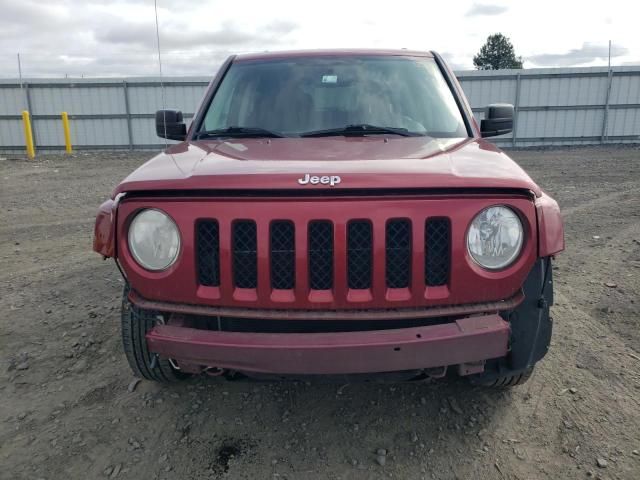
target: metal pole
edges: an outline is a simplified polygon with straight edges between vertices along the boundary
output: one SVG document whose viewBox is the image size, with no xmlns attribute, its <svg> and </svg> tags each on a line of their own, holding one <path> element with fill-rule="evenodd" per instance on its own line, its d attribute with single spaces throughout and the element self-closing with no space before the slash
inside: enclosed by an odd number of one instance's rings
<svg viewBox="0 0 640 480">
<path fill-rule="evenodd" d="M 605 103 L 603 116 L 603 120 L 601 136 L 601 144 L 605 143 L 608 136 L 608 119 L 609 109 L 610 97 L 613 75 L 613 69 L 609 68 L 607 79 L 607 87 Z"/>
<path fill-rule="evenodd" d="M 23 109 L 29 110 L 28 102 L 26 98 L 26 94 L 23 82 L 22 73 L 20 53 L 17 53 L 17 64 L 18 68 L 19 80 L 21 94 L 23 105 L 22 103 Z"/>
<path fill-rule="evenodd" d="M 70 130 L 69 121 L 67 112 L 62 112 L 61 115 L 63 127 L 63 131 L 65 143 L 65 150 L 67 154 L 72 154 L 72 148 Z"/>
<path fill-rule="evenodd" d="M 123 80 L 123 92 L 125 108 L 127 126 L 128 138 L 129 150 L 133 150 L 133 143 L 132 124 L 130 108 L 128 86 L 126 80 Z"/>
<path fill-rule="evenodd" d="M 164 132 L 164 139 L 165 149 L 168 148 L 167 134 L 166 119 L 166 101 L 164 85 L 163 76 L 162 62 L 160 42 L 159 25 L 158 17 L 157 0 L 154 0 L 155 18 L 157 48 L 157 51 L 161 94 L 163 114 Z"/>
<path fill-rule="evenodd" d="M 29 159 L 33 159 L 35 156 L 35 151 L 32 130 L 29 112 L 25 110 L 22 113 L 23 124 L 25 140 L 26 152 Z"/>
<path fill-rule="evenodd" d="M 31 123 L 31 129 L 33 137 L 34 144 L 37 148 L 37 143 L 36 124 L 35 126 L 36 121 L 34 117 L 35 113 L 32 111 L 32 107 L 29 83 L 25 81 L 24 85 L 27 109 L 33 119 Z"/>
<path fill-rule="evenodd" d="M 513 120 L 512 141 L 512 147 L 516 147 L 517 137 L 517 124 L 519 108 L 520 99 L 521 81 L 521 75 L 518 71 L 516 78 L 516 88 L 514 104 L 514 116 Z"/>
<path fill-rule="evenodd" d="M 20 90 L 22 94 L 23 102 L 24 100 L 24 89 L 22 77 L 21 61 L 20 57 L 20 53 L 17 53 L 17 60 L 18 70 L 19 76 Z M 26 108 L 26 104 L 25 103 L 24 108 Z"/>
</svg>

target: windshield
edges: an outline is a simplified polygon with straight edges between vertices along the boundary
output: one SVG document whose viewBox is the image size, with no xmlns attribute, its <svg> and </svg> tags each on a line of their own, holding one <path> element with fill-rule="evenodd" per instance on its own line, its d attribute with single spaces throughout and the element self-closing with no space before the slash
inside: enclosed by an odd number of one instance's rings
<svg viewBox="0 0 640 480">
<path fill-rule="evenodd" d="M 226 135 L 243 136 L 242 132 L 252 128 L 252 136 L 260 135 L 256 130 L 262 131 L 265 136 L 317 136 L 342 134 L 401 134 L 392 131 L 437 137 L 468 137 L 460 111 L 451 92 L 434 59 L 396 56 L 342 56 L 338 57 L 314 57 L 261 61 L 234 62 L 225 76 L 208 109 L 200 133 L 207 131 L 212 135 Z"/>
</svg>

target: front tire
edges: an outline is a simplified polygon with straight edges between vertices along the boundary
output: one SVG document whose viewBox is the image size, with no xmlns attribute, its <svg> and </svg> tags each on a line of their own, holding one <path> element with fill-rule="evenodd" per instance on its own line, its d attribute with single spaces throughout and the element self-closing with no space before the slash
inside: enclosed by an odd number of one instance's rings
<svg viewBox="0 0 640 480">
<path fill-rule="evenodd" d="M 159 312 L 140 309 L 131 303 L 128 298 L 129 287 L 125 286 L 123 295 L 121 313 L 121 331 L 124 351 L 131 369 L 137 377 L 162 383 L 171 383 L 178 382 L 188 376 L 175 369 L 167 359 L 157 358 L 152 367 L 153 356 L 148 350 L 145 334 L 156 324 Z"/>
</svg>

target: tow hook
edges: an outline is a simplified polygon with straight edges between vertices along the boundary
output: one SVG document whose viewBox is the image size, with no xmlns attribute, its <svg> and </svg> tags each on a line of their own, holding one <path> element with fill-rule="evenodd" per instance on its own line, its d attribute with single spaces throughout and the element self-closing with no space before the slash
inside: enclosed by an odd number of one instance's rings
<svg viewBox="0 0 640 480">
<path fill-rule="evenodd" d="M 446 374 L 447 370 L 447 366 L 443 366 L 441 367 L 429 368 L 424 370 L 424 374 L 429 378 L 434 379 L 443 378 Z"/>
<path fill-rule="evenodd" d="M 474 374 L 478 374 L 483 372 L 485 367 L 485 361 L 479 361 L 477 362 L 464 363 L 458 365 L 458 375 L 463 376 Z"/>
<path fill-rule="evenodd" d="M 207 367 L 202 371 L 205 373 L 210 376 L 214 377 L 218 377 L 224 375 L 225 371 L 224 369 L 217 367 Z"/>
</svg>

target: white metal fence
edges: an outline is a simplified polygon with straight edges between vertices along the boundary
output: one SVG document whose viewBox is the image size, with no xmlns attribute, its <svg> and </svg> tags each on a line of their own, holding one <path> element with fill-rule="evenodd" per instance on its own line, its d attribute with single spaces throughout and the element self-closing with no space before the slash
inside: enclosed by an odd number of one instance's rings
<svg viewBox="0 0 640 480">
<path fill-rule="evenodd" d="M 514 133 L 495 138 L 496 144 L 508 146 L 568 145 L 610 143 L 640 143 L 640 66 L 608 68 L 599 67 L 581 68 L 509 70 L 501 71 L 472 71 L 458 72 L 458 77 L 477 118 L 482 118 L 483 107 L 490 103 L 512 103 L 514 107 Z"/>
<path fill-rule="evenodd" d="M 640 143 L 640 67 L 616 67 L 611 69 L 596 67 L 592 68 L 543 69 L 456 72 L 478 120 L 482 118 L 483 106 L 492 103 L 513 103 L 515 108 L 514 133 L 493 139 L 498 144 L 504 146 L 528 146 L 612 143 Z M 27 109 L 31 115 L 37 151 L 64 149 L 64 142 L 60 114 L 63 110 L 69 113 L 73 146 L 77 149 L 149 149 L 162 147 L 163 141 L 155 135 L 154 112 L 161 107 L 160 83 L 158 78 L 128 78 L 124 79 L 36 79 L 23 81 L 22 87 L 16 80 L 0 80 L 0 151 L 19 152 L 24 150 L 21 111 Z M 172 77 L 164 80 L 167 107 L 181 109 L 189 121 L 210 79 L 200 77 Z"/>
</svg>

